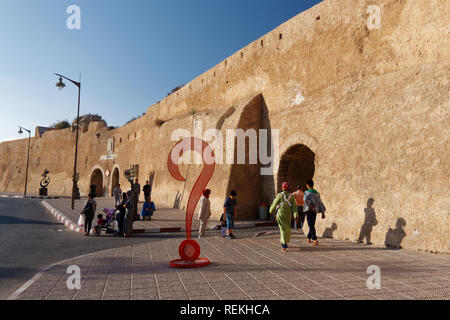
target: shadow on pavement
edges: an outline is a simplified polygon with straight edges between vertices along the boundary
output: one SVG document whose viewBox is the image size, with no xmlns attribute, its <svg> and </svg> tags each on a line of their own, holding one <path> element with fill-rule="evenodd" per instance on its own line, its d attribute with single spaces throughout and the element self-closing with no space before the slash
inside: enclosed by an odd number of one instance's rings
<svg viewBox="0 0 450 320">
<path fill-rule="evenodd" d="M 23 219 L 15 217 L 7 216 L 0 216 L 0 224 L 27 224 L 46 225 L 64 225 L 61 223 L 53 222 L 49 222 L 33 220 Z"/>
</svg>

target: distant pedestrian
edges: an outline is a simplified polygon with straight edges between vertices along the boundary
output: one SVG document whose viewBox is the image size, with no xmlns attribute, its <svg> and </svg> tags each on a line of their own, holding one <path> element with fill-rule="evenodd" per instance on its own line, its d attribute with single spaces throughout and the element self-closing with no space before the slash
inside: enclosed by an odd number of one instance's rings
<svg viewBox="0 0 450 320">
<path fill-rule="evenodd" d="M 120 205 L 122 198 L 121 200 L 122 194 L 122 189 L 120 188 L 120 184 L 117 184 L 117 185 L 113 192 L 115 203 L 115 208 L 116 208 Z"/>
<path fill-rule="evenodd" d="M 132 230 L 134 218 L 133 207 L 133 200 L 134 194 L 132 191 L 128 191 L 127 194 L 127 200 L 125 204 L 124 203 L 124 207 L 126 210 L 124 222 L 124 236 L 127 237 L 131 237 L 132 235 Z"/>
<path fill-rule="evenodd" d="M 325 213 L 326 209 L 324 205 L 321 200 L 320 193 L 314 189 L 314 181 L 309 179 L 306 183 L 307 189 L 304 194 L 304 206 L 303 211 L 305 212 L 307 221 L 309 228 L 309 232 L 307 238 L 307 242 L 309 243 L 313 242 L 314 247 L 319 245 L 316 233 L 315 225 L 317 213 L 322 213 L 322 219 L 325 219 Z"/>
<path fill-rule="evenodd" d="M 236 218 L 236 214 L 237 200 L 236 201 L 237 194 L 235 190 L 231 191 L 230 195 L 226 200 L 224 204 L 224 214 L 226 218 L 227 226 L 227 232 L 226 230 L 227 235 L 226 238 L 229 239 L 235 239 L 234 234 L 233 236 L 232 230 L 234 226 L 234 219 Z"/>
<path fill-rule="evenodd" d="M 205 233 L 208 222 L 209 219 L 211 215 L 210 202 L 209 198 L 211 193 L 211 189 L 205 189 L 203 192 L 203 196 L 200 201 L 201 205 L 198 214 L 198 219 L 200 223 L 199 228 L 199 238 L 203 237 L 206 235 Z"/>
<path fill-rule="evenodd" d="M 144 193 L 144 197 L 145 199 L 149 197 L 150 197 L 151 193 L 151 187 L 148 180 L 147 182 L 146 180 L 146 184 L 144 186 L 142 190 Z"/>
<path fill-rule="evenodd" d="M 303 212 L 304 200 L 304 188 L 301 184 L 297 186 L 297 191 L 293 193 L 294 198 L 297 206 L 297 212 L 299 216 L 299 221 L 297 225 L 296 223 L 298 229 L 303 229 L 303 227 L 305 219 L 305 213 Z"/>
<path fill-rule="evenodd" d="M 283 252 L 286 252 L 290 241 L 291 235 L 291 223 L 292 215 L 298 220 L 297 208 L 294 197 L 290 192 L 290 185 L 285 181 L 282 185 L 282 192 L 277 195 L 272 204 L 270 208 L 270 214 L 276 213 L 276 220 L 278 224 L 280 231 L 280 240 Z"/>
<path fill-rule="evenodd" d="M 116 235 L 123 236 L 124 234 L 124 223 L 125 219 L 126 211 L 125 205 L 128 199 L 127 194 L 128 193 L 123 193 L 122 196 L 122 201 L 117 208 L 117 209 L 119 212 L 116 218 L 118 223 L 118 234 Z"/>
<path fill-rule="evenodd" d="M 92 193 L 88 195 L 88 199 L 85 204 L 81 212 L 85 217 L 85 230 L 84 234 L 85 236 L 89 236 L 90 231 L 92 227 L 92 221 L 93 221 L 97 206 L 97 204 L 93 197 L 96 196 Z"/>
</svg>

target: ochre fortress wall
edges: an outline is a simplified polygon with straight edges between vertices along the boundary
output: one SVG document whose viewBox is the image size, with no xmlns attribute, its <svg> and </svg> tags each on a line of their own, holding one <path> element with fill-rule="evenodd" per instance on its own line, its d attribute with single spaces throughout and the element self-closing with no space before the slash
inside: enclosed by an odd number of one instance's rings
<svg viewBox="0 0 450 320">
<path fill-rule="evenodd" d="M 118 129 L 109 130 L 100 123 L 91 123 L 87 131 L 80 134 L 78 166 L 81 177 L 79 184 L 83 196 L 87 193 L 94 169 L 102 173 L 105 192 L 110 192 L 114 169 L 119 168 L 121 185 L 128 187 L 123 171 L 134 164 L 140 164 L 140 185 L 152 175 L 154 179 L 152 196 L 157 205 L 172 207 L 177 197 L 181 197 L 181 207 L 185 206 L 192 186 L 201 170 L 201 165 L 182 165 L 181 173 L 188 176 L 186 184 L 171 179 L 166 167 L 167 156 L 175 142 L 171 141 L 172 132 L 179 128 L 193 130 L 194 121 L 201 121 L 204 129 L 219 128 L 225 137 L 227 129 L 267 128 L 280 130 L 280 154 L 272 176 L 260 176 L 258 165 L 218 165 L 211 181 L 213 217 L 219 218 L 227 191 L 237 189 L 239 202 L 238 219 L 257 218 L 258 203 L 271 201 L 282 179 L 295 185 L 311 174 L 327 208 L 327 219 L 318 221 L 318 234 L 335 224 L 334 238 L 356 240 L 362 232 L 371 234 L 371 242 L 382 246 L 388 238 L 407 248 L 450 253 L 449 141 L 450 1 L 421 1 L 412 0 L 354 1 L 327 0 L 290 20 L 236 53 L 159 103 L 149 107 L 145 116 Z M 41 172 L 47 167 L 51 173 L 50 194 L 71 195 L 75 134 L 70 129 L 46 132 L 41 137 L 33 138 L 28 189 L 30 193 L 38 193 Z M 27 139 L 0 143 L 0 192 L 23 192 L 25 174 Z M 369 30 L 367 7 L 373 3 L 381 7 L 381 28 Z M 109 138 L 115 138 L 113 154 L 118 156 L 116 160 L 101 161 Z"/>
</svg>

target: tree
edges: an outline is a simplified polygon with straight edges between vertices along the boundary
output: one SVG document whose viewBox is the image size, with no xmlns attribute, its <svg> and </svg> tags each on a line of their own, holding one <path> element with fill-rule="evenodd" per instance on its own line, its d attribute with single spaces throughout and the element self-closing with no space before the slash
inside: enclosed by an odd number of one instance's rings
<svg viewBox="0 0 450 320">
<path fill-rule="evenodd" d="M 58 121 L 50 126 L 50 128 L 58 130 L 69 128 L 70 128 L 71 125 L 70 124 L 67 120 L 62 120 L 64 121 Z"/>
</svg>

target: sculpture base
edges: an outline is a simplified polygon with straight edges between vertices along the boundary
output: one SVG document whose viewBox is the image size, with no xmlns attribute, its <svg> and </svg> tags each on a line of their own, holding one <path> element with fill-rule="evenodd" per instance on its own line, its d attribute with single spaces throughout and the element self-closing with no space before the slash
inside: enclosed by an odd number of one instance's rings
<svg viewBox="0 0 450 320">
<path fill-rule="evenodd" d="M 211 262 L 206 258 L 198 258 L 197 260 L 193 261 L 189 261 L 181 259 L 171 261 L 170 263 L 170 267 L 175 268 L 199 268 L 208 266 Z"/>
<path fill-rule="evenodd" d="M 39 189 L 39 196 L 48 196 L 48 189 L 44 187 L 43 187 Z"/>
</svg>

